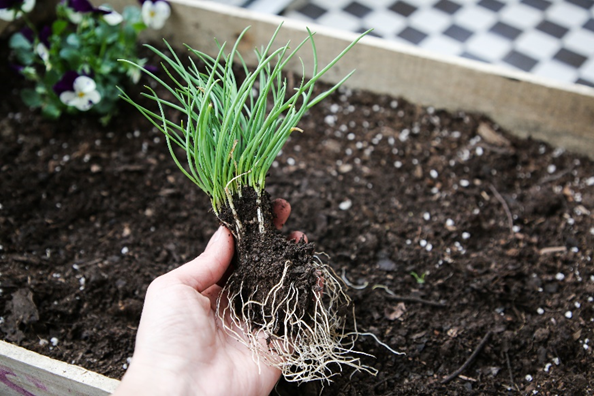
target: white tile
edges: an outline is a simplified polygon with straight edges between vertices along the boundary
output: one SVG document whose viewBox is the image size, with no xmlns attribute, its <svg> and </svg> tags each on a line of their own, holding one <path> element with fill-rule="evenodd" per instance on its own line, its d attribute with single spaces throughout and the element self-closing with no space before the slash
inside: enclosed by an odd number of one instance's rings
<svg viewBox="0 0 594 396">
<path fill-rule="evenodd" d="M 509 4 L 500 11 L 500 20 L 514 27 L 521 29 L 527 29 L 536 26 L 543 18 L 543 13 L 533 8 L 520 3 L 513 4 Z"/>
<path fill-rule="evenodd" d="M 257 0 L 250 4 L 249 4 L 247 8 L 253 11 L 270 14 L 277 15 L 289 5 L 293 0 Z"/>
<path fill-rule="evenodd" d="M 283 15 L 285 18 L 304 22 L 309 23 L 314 23 L 315 21 L 311 18 L 310 18 L 303 14 L 294 10 L 290 10 Z"/>
<path fill-rule="evenodd" d="M 591 58 L 583 64 L 579 72 L 580 76 L 589 81 L 594 83 L 594 58 Z"/>
<path fill-rule="evenodd" d="M 590 16 L 588 11 L 581 8 L 570 3 L 564 2 L 554 2 L 546 11 L 546 15 L 547 19 L 565 27 L 580 26 L 587 21 Z"/>
<path fill-rule="evenodd" d="M 428 50 L 442 54 L 451 55 L 457 56 L 463 52 L 463 44 L 446 36 L 438 35 L 433 35 L 423 40 L 420 47 Z"/>
<path fill-rule="evenodd" d="M 511 50 L 512 46 L 511 42 L 507 40 L 489 32 L 476 34 L 466 42 L 466 50 L 471 53 L 487 61 L 493 62 L 502 58 Z"/>
<path fill-rule="evenodd" d="M 370 8 L 375 9 L 387 8 L 391 6 L 395 3 L 396 0 L 357 0 L 357 2 Z M 415 4 L 411 1 L 407 1 L 407 2 L 412 5 Z M 347 4 L 353 1 L 354 0 L 349 0 Z"/>
<path fill-rule="evenodd" d="M 365 28 L 374 28 L 375 32 L 383 37 L 390 36 L 399 32 L 406 27 L 406 18 L 395 13 L 377 10 L 375 10 L 367 15 L 363 20 Z"/>
<path fill-rule="evenodd" d="M 457 12 L 454 17 L 455 23 L 474 32 L 485 31 L 492 27 L 492 26 L 497 20 L 497 14 L 478 6 L 468 6 Z"/>
<path fill-rule="evenodd" d="M 561 48 L 561 42 L 551 36 L 537 30 L 530 30 L 520 35 L 514 45 L 517 51 L 532 57 L 538 60 L 547 60 L 553 57 L 557 51 Z"/>
<path fill-rule="evenodd" d="M 574 51 L 583 55 L 592 56 L 594 55 L 594 32 L 588 30 L 582 29 L 570 31 L 567 35 L 563 37 L 563 42 L 566 48 L 570 50 Z"/>
<path fill-rule="evenodd" d="M 340 11 L 333 11 L 325 14 L 316 20 L 316 23 L 329 27 L 343 30 L 352 31 L 357 31 L 361 26 L 361 20 L 358 18 L 348 13 Z"/>
<path fill-rule="evenodd" d="M 431 33 L 440 32 L 446 29 L 451 23 L 450 17 L 446 14 L 435 9 L 429 8 L 421 9 L 412 14 L 409 18 L 409 25 L 425 33 Z"/>
<path fill-rule="evenodd" d="M 576 69 L 553 59 L 553 60 L 547 62 L 543 62 L 536 65 L 532 72 L 533 73 L 539 76 L 567 82 L 573 82 L 578 78 L 578 73 Z"/>
<path fill-rule="evenodd" d="M 336 10 L 341 9 L 349 4 L 354 0 L 311 0 L 307 3 L 311 3 L 320 7 L 326 10 Z"/>
</svg>

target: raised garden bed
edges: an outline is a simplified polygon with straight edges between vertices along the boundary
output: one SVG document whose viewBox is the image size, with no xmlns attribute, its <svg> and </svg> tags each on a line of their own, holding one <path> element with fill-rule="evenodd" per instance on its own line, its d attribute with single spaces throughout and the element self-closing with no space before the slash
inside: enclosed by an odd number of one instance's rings
<svg viewBox="0 0 594 396">
<path fill-rule="evenodd" d="M 306 133 L 293 135 L 270 174 L 268 189 L 272 196 L 286 198 L 294 209 L 287 228 L 304 230 L 320 251 L 326 252 L 334 269 L 357 287 L 348 290 L 357 307 L 359 330 L 374 333 L 383 342 L 406 355 L 396 357 L 370 337 L 361 337 L 358 348 L 377 357 L 364 362 L 379 370 L 378 376 L 344 373 L 322 393 L 351 395 L 497 393 L 586 394 L 593 392 L 594 267 L 591 261 L 594 238 L 594 162 L 585 156 L 571 153 L 536 140 L 516 137 L 527 132 L 587 152 L 592 150 L 592 129 L 579 129 L 591 120 L 593 93 L 587 88 L 559 89 L 478 68 L 470 69 L 428 58 L 423 63 L 454 74 L 469 76 L 454 98 L 473 91 L 475 95 L 448 106 L 467 110 L 444 112 L 447 90 L 436 90 L 434 103 L 428 94 L 431 83 L 422 78 L 414 92 L 410 88 L 425 69 L 414 73 L 402 93 L 429 108 L 387 95 L 371 81 L 390 82 L 404 69 L 385 64 L 381 75 L 373 77 L 363 62 L 351 86 L 368 86 L 381 94 L 345 88 L 309 113 L 299 125 Z M 0 191 L 0 257 L 2 322 L 0 329 L 5 340 L 43 354 L 113 378 L 121 378 L 128 363 L 146 288 L 152 279 L 198 255 L 217 226 L 207 199 L 176 170 L 160 134 L 128 106 L 106 129 L 89 116 L 49 123 L 19 103 L 15 91 L 22 85 L 4 64 L 0 70 L 5 89 L 0 92 L 0 173 L 3 187 Z M 534 104 L 525 94 L 511 101 L 525 110 L 542 103 L 544 112 L 497 118 L 506 101 L 486 90 L 490 80 L 542 94 Z M 222 14 L 206 3 L 192 28 L 214 37 L 208 26 L 224 21 L 233 27 L 224 37 L 248 24 L 251 14 L 222 7 Z M 421 62 L 414 54 L 394 52 L 374 43 L 353 54 L 352 63 L 375 51 L 387 51 L 406 65 Z M 280 383 L 279 394 L 320 394 L 319 382 L 297 386 Z M 552 94 L 573 104 L 570 123 L 566 114 L 549 112 Z M 253 46 L 277 20 L 254 19 Z M 462 366 L 475 350 L 478 354 L 459 376 L 444 384 L 444 379 Z M 177 17 L 184 21 L 191 19 L 190 7 L 179 6 Z M 328 48 L 335 36 L 319 35 Z M 552 131 L 565 120 L 561 138 Z M 341 62 L 338 74 L 351 69 Z M 298 27 L 287 26 L 288 34 L 294 34 Z M 490 113 L 496 122 L 476 112 Z M 172 40 L 186 41 L 177 32 Z"/>
</svg>

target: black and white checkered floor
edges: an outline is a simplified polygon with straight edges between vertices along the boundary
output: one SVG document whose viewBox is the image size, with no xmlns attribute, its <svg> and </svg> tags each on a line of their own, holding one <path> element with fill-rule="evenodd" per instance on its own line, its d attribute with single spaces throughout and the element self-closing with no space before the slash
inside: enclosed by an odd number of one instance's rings
<svg viewBox="0 0 594 396">
<path fill-rule="evenodd" d="M 582 84 L 594 87 L 594 0 L 348 0 L 223 0 L 223 2 L 245 7 L 260 12 L 271 13 L 335 28 L 358 32 L 374 27 L 374 34 L 380 37 L 418 46 L 434 52 L 464 57 L 514 68 L 561 81 Z"/>
</svg>

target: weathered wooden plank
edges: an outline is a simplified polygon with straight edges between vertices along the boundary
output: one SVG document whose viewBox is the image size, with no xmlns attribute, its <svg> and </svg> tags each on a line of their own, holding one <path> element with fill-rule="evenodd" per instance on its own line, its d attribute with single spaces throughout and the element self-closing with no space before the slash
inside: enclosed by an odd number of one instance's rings
<svg viewBox="0 0 594 396">
<path fill-rule="evenodd" d="M 13 396 L 105 396 L 113 392 L 119 383 L 119 381 L 105 377 L 77 366 L 67 364 L 2 341 L 0 341 L 0 395 Z"/>
</svg>

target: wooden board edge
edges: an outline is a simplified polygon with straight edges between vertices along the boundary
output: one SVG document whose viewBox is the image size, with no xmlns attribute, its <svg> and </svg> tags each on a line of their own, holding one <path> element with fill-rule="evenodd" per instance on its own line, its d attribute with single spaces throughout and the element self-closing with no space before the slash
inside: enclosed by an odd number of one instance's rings
<svg viewBox="0 0 594 396">
<path fill-rule="evenodd" d="M 78 366 L 72 365 L 53 359 L 0 340 L 0 395 L 21 395 L 36 394 L 41 391 L 43 395 L 52 396 L 75 395 L 86 396 L 103 396 L 112 393 L 118 385 L 119 381 L 101 375 Z"/>
</svg>

